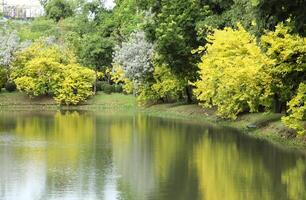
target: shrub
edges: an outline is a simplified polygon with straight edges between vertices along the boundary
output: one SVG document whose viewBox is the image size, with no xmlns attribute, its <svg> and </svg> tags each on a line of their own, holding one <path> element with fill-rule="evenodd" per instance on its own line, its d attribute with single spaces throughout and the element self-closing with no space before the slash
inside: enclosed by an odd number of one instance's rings
<svg viewBox="0 0 306 200">
<path fill-rule="evenodd" d="M 117 93 L 122 93 L 123 92 L 123 88 L 122 85 L 118 85 L 120 84 L 113 86 L 115 87 L 114 91 Z"/>
<path fill-rule="evenodd" d="M 138 102 L 142 105 L 153 104 L 158 102 L 159 101 L 167 102 L 178 99 L 179 95 L 183 90 L 185 85 L 183 81 L 178 78 L 172 73 L 171 72 L 170 68 L 165 65 L 160 66 L 156 65 L 154 70 L 153 77 L 153 79 L 147 83 L 139 86 L 138 91 L 139 91 Z"/>
<path fill-rule="evenodd" d="M 164 100 L 165 101 L 170 100 L 174 100 L 178 99 L 179 94 L 183 91 L 185 83 L 172 73 L 171 72 L 170 68 L 164 65 L 160 66 L 155 66 L 154 72 L 153 75 L 155 82 L 152 86 L 152 88 L 158 96 L 158 98 L 160 98 Z"/>
<path fill-rule="evenodd" d="M 113 67 L 112 71 L 110 72 L 111 78 L 111 80 L 117 84 L 123 83 L 123 84 L 122 88 L 124 93 L 128 94 L 132 94 L 134 89 L 134 82 L 125 77 L 125 73 L 121 66 L 117 64 L 114 64 Z"/>
<path fill-rule="evenodd" d="M 54 94 L 55 94 L 55 98 L 54 99 L 60 104 L 72 105 L 76 105 L 80 102 L 85 101 L 89 96 L 93 95 L 92 88 L 92 84 L 95 80 L 94 71 L 87 68 L 85 68 L 77 64 L 71 64 L 66 66 L 63 72 L 63 78 L 60 83 Z"/>
<path fill-rule="evenodd" d="M 262 46 L 266 50 L 266 54 L 271 58 L 275 60 L 275 63 L 269 67 L 269 72 L 272 76 L 274 81 L 272 85 L 273 91 L 277 100 L 283 103 L 290 101 L 296 94 L 296 92 L 299 87 L 300 83 L 306 80 L 306 38 L 300 36 L 300 35 L 290 33 L 292 32 L 290 28 L 281 23 L 277 26 L 275 31 L 271 31 L 262 36 L 261 41 Z"/>
<path fill-rule="evenodd" d="M 157 93 L 152 89 L 152 84 L 149 83 L 139 86 L 138 91 L 140 91 L 137 98 L 138 103 L 143 106 L 146 105 L 154 104 L 158 101 L 159 97 Z"/>
<path fill-rule="evenodd" d="M 5 85 L 5 87 L 6 91 L 10 92 L 14 92 L 16 89 L 16 84 L 12 82 L 7 82 Z"/>
<path fill-rule="evenodd" d="M 283 117 L 282 120 L 288 127 L 293 129 L 297 131 L 298 135 L 305 135 L 306 131 L 306 121 L 305 123 L 306 117 L 306 85 L 305 83 L 301 83 L 299 87 L 298 91 L 296 95 L 288 104 L 289 107 L 288 112 L 291 114 L 287 117 Z"/>
<path fill-rule="evenodd" d="M 84 100 L 92 94 L 92 85 L 95 79 L 94 71 L 87 68 L 83 67 L 76 63 L 76 60 L 74 56 L 68 49 L 52 44 L 48 44 L 40 42 L 37 42 L 18 54 L 12 68 L 11 78 L 13 79 L 18 89 L 26 93 L 31 96 L 52 95 L 59 104 L 75 105 Z"/>
<path fill-rule="evenodd" d="M 107 94 L 111 94 L 114 90 L 114 87 L 112 85 L 108 84 L 106 84 L 104 88 L 103 92 Z"/>
<path fill-rule="evenodd" d="M 96 84 L 96 90 L 98 91 L 102 91 L 102 87 L 103 83 L 102 81 L 97 81 Z"/>
<path fill-rule="evenodd" d="M 200 50 L 206 49 L 206 54 L 202 57 L 202 61 L 199 65 L 200 71 L 199 70 L 200 78 L 195 84 L 195 93 L 202 106 L 207 107 L 216 106 L 218 115 L 222 117 L 235 119 L 239 113 L 246 111 L 257 112 L 260 106 L 271 106 L 271 89 L 270 87 L 272 79 L 267 70 L 274 62 L 263 54 L 257 45 L 254 37 L 252 36 L 239 25 L 238 31 L 231 28 L 226 28 L 223 30 L 216 30 L 213 34 L 208 37 L 208 43 L 205 48 L 200 48 Z"/>
<path fill-rule="evenodd" d="M 109 83 L 105 81 L 101 81 L 100 90 L 101 91 L 103 91 L 104 92 L 106 87 L 108 87 L 106 86 L 110 84 Z"/>
<path fill-rule="evenodd" d="M 127 79 L 126 78 L 125 83 L 123 86 L 123 92 L 126 94 L 133 94 L 134 88 L 134 83 L 131 81 Z"/>
</svg>

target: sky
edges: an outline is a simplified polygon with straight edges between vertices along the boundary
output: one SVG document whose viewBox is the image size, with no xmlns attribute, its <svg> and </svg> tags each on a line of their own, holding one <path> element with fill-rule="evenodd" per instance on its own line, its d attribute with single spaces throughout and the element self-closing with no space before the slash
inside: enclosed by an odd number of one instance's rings
<svg viewBox="0 0 306 200">
<path fill-rule="evenodd" d="M 4 0 L 7 4 L 14 5 L 40 5 L 39 0 Z M 106 7 L 111 8 L 115 5 L 114 4 L 113 0 L 105 0 Z M 0 0 L 1 3 L 3 1 L 1 0 Z"/>
</svg>

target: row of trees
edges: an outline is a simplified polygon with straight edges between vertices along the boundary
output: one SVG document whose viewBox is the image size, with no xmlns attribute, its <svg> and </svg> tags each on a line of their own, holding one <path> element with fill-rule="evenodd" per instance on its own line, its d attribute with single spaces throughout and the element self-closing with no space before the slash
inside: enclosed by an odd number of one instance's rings
<svg viewBox="0 0 306 200">
<path fill-rule="evenodd" d="M 194 84 L 196 87 L 195 92 L 198 98 L 202 103 L 204 107 L 216 106 L 219 116 L 227 118 L 236 118 L 238 114 L 246 111 L 250 112 L 267 111 L 274 110 L 275 112 L 288 111 L 289 116 L 282 119 L 288 126 L 297 130 L 299 134 L 305 134 L 305 110 L 306 50 L 306 39 L 295 34 L 291 34 L 290 27 L 281 24 L 277 26 L 275 31 L 267 31 L 256 43 L 256 38 L 249 33 L 241 26 L 237 30 L 230 28 L 226 28 L 223 30 L 215 30 L 213 34 L 208 37 L 209 44 L 199 50 L 205 49 L 205 55 L 202 56 L 202 60 L 199 65 L 200 71 L 200 79 Z M 289 107 L 287 110 L 287 103 Z"/>
<path fill-rule="evenodd" d="M 219 115 L 225 118 L 236 118 L 239 113 L 272 110 L 279 112 L 286 111 L 289 115 L 283 121 L 303 135 L 305 115 L 305 68 L 306 64 L 305 35 L 306 26 L 304 9 L 306 5 L 304 1 L 294 0 L 273 1 L 269 0 L 171 0 L 115 0 L 116 5 L 113 10 L 106 9 L 100 1 L 89 2 L 78 0 L 71 1 L 65 0 L 48 0 L 43 2 L 46 12 L 46 18 L 37 19 L 29 24 L 17 26 L 19 36 L 21 41 L 30 40 L 34 41 L 42 37 L 54 36 L 57 43 L 62 44 L 59 49 L 66 49 L 76 56 L 76 63 L 94 69 L 97 81 L 99 72 L 104 72 L 107 77 L 111 76 L 111 82 L 123 84 L 126 92 L 134 92 L 138 97 L 139 102 L 143 104 L 181 100 L 184 99 L 188 102 L 200 101 L 203 106 L 215 106 Z"/>
</svg>

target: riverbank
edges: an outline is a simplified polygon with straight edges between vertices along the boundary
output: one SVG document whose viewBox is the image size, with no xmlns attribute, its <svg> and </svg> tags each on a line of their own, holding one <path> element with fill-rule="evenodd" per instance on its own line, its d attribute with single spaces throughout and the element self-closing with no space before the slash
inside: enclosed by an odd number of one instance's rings
<svg viewBox="0 0 306 200">
<path fill-rule="evenodd" d="M 135 99 L 132 95 L 114 94 L 108 95 L 101 92 L 91 98 L 82 104 L 77 106 L 58 106 L 52 98 L 47 96 L 41 97 L 30 98 L 25 94 L 18 92 L 14 92 L 10 93 L 6 92 L 0 92 L 0 110 L 5 110 L 9 111 L 14 110 L 18 111 L 19 110 L 56 110 L 60 109 L 67 110 L 65 109 L 82 110 L 91 110 L 114 109 L 135 109 Z"/>
<path fill-rule="evenodd" d="M 226 120 L 216 117 L 214 109 L 204 109 L 196 104 L 190 105 L 183 104 L 177 103 L 172 104 L 168 104 L 156 105 L 146 108 L 141 108 L 142 111 L 154 116 L 164 117 L 171 118 L 176 118 L 200 121 L 210 122 L 215 124 L 219 124 L 223 126 L 227 126 L 238 130 L 243 133 L 256 138 L 267 140 L 270 142 L 283 148 L 298 149 L 304 151 L 306 150 L 306 141 L 302 138 L 295 138 L 293 132 L 283 125 L 281 121 L 282 114 L 268 113 L 249 113 L 241 115 L 235 120 Z"/>
<path fill-rule="evenodd" d="M 256 138 L 265 139 L 273 143 L 282 147 L 297 148 L 306 150 L 306 141 L 302 139 L 293 137 L 291 132 L 281 122 L 282 114 L 266 113 L 250 113 L 239 116 L 237 120 L 224 120 L 217 117 L 214 109 L 204 109 L 195 104 L 191 105 L 187 105 L 182 103 L 178 103 L 155 105 L 144 108 L 139 108 L 134 97 L 130 95 L 116 94 L 107 95 L 103 93 L 99 93 L 81 105 L 77 106 L 63 106 L 59 107 L 53 99 L 49 97 L 43 97 L 30 99 L 29 97 L 24 94 L 16 92 L 11 93 L 3 92 L 0 95 L 0 111 L 43 110 L 56 110 L 60 109 L 65 110 L 73 109 L 76 110 L 107 110 L 115 111 L 125 110 L 135 110 L 154 116 L 172 118 L 177 118 L 189 120 L 204 121 L 236 128 L 244 133 Z"/>
</svg>

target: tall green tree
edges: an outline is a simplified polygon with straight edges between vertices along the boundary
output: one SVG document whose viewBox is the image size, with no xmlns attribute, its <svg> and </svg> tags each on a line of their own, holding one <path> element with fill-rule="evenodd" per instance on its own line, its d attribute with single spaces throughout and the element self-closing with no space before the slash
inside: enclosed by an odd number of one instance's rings
<svg viewBox="0 0 306 200">
<path fill-rule="evenodd" d="M 73 10 L 71 5 L 69 1 L 63 0 L 49 0 L 45 5 L 45 9 L 47 17 L 56 21 L 57 22 L 61 19 L 63 19 L 69 17 L 73 15 Z"/>
<path fill-rule="evenodd" d="M 303 35 L 306 35 L 306 1 L 304 0 L 254 0 L 258 6 L 256 8 L 258 23 L 261 29 L 268 29 L 273 30 L 276 25 L 280 22 L 283 22 L 289 18 L 291 18 L 295 32 L 297 32 Z"/>
<path fill-rule="evenodd" d="M 207 14 L 207 9 L 201 1 L 185 0 L 174 0 L 172 1 L 161 0 L 157 1 L 152 1 L 146 2 L 141 0 L 138 4 L 144 8 L 150 7 L 151 14 L 149 11 L 147 18 L 147 23 L 144 28 L 147 34 L 148 38 L 156 44 L 155 47 L 160 56 L 159 62 L 165 64 L 170 67 L 171 71 L 180 77 L 185 79 L 186 83 L 190 80 L 195 80 L 196 76 L 196 64 L 198 57 L 192 54 L 191 51 L 199 46 L 204 41 L 198 41 L 197 36 L 196 25 L 198 21 L 203 20 Z M 191 101 L 191 93 L 187 88 L 188 100 Z"/>
</svg>

